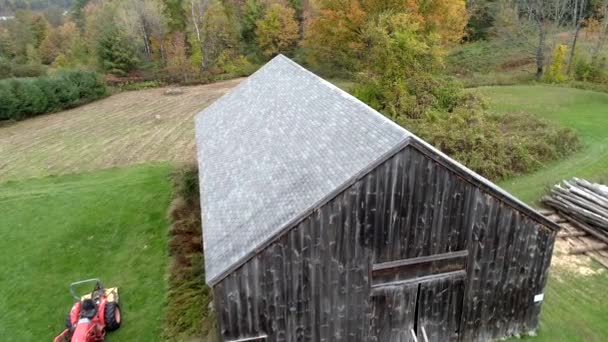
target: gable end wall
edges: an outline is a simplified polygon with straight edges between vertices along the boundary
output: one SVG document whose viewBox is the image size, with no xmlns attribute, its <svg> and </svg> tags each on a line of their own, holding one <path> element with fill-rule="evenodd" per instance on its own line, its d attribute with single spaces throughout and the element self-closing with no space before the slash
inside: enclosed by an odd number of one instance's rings
<svg viewBox="0 0 608 342">
<path fill-rule="evenodd" d="M 546 282 L 555 233 L 457 175 L 412 146 L 407 146 L 378 166 L 306 217 L 214 286 L 214 296 L 221 337 L 227 341 L 268 334 L 268 341 L 375 341 L 370 326 L 370 284 L 372 263 L 468 249 L 466 284 L 460 327 L 461 341 L 483 341 L 536 330 L 541 303 L 533 303 L 533 296 L 542 292 Z"/>
</svg>

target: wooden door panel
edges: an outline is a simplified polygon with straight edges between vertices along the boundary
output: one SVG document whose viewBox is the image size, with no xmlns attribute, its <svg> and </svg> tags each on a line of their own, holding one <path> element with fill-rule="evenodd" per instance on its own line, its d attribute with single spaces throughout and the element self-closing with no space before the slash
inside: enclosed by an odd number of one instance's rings
<svg viewBox="0 0 608 342">
<path fill-rule="evenodd" d="M 421 328 L 423 327 L 426 332 L 429 342 L 458 341 L 460 330 L 460 320 L 462 312 L 462 308 L 464 292 L 464 277 L 449 277 L 421 283 L 420 294 L 418 301 L 418 336 L 421 336 Z"/>
<path fill-rule="evenodd" d="M 414 342 L 411 331 L 414 327 L 416 311 L 416 305 L 418 293 L 418 284 L 413 284 L 402 286 L 390 286 L 372 289 L 371 304 L 370 341 L 375 342 Z"/>
</svg>

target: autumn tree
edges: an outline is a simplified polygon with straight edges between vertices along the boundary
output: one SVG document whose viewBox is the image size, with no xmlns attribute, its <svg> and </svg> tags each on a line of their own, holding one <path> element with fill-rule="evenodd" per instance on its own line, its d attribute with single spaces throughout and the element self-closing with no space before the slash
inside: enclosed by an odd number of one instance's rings
<svg viewBox="0 0 608 342">
<path fill-rule="evenodd" d="M 202 36 L 202 48 L 204 52 L 203 57 L 203 67 L 206 69 L 213 67 L 220 55 L 228 53 L 232 56 L 238 45 L 238 41 L 237 34 L 233 25 L 227 15 L 223 4 L 219 1 L 214 1 L 206 10 L 203 21 Z"/>
<path fill-rule="evenodd" d="M 545 75 L 545 79 L 547 82 L 558 83 L 565 81 L 567 79 L 566 68 L 566 62 L 567 46 L 563 44 L 559 44 L 555 47 L 552 58 L 552 62 L 548 71 Z"/>
<path fill-rule="evenodd" d="M 50 28 L 48 34 L 41 44 L 39 49 L 41 60 L 43 64 L 52 64 L 58 56 L 63 55 L 64 59 L 72 56 L 75 51 L 75 43 L 80 40 L 79 32 L 74 22 L 66 22 L 66 23 L 56 28 Z"/>
<path fill-rule="evenodd" d="M 306 55 L 308 63 L 314 66 L 321 66 L 328 70 L 343 70 L 352 71 L 356 69 L 357 62 L 363 54 L 365 47 L 360 32 L 366 21 L 366 13 L 361 6 L 360 2 L 355 0 L 321 0 L 316 14 L 310 21 L 303 46 L 307 49 Z"/>
<path fill-rule="evenodd" d="M 434 92 L 444 86 L 436 77 L 442 64 L 443 53 L 439 46 L 439 37 L 435 35 L 425 35 L 421 26 L 413 21 L 410 15 L 404 13 L 394 14 L 387 12 L 367 23 L 362 32 L 364 43 L 369 48 L 361 70 L 357 75 L 358 84 L 355 90 L 355 95 L 377 109 L 394 118 L 401 116 L 412 118 L 419 118 L 430 108 L 435 105 L 451 106 L 446 103 L 439 103 L 445 99 L 438 99 Z M 454 95 L 459 94 L 455 90 Z"/>
<path fill-rule="evenodd" d="M 376 0 L 320 0 L 318 14 L 312 19 L 307 34 L 305 45 L 310 51 L 309 56 L 309 63 L 313 64 L 329 62 L 333 67 L 343 67 L 352 71 L 356 69 L 359 61 L 366 54 L 365 47 L 361 34 L 365 25 L 388 12 L 398 14 L 407 14 L 411 22 L 416 24 L 420 33 L 424 35 L 436 35 L 441 43 L 445 45 L 460 41 L 463 36 L 468 17 L 464 0 L 428 0 L 424 1 Z"/>
<path fill-rule="evenodd" d="M 257 42 L 264 55 L 271 57 L 279 53 L 290 51 L 295 45 L 299 37 L 299 28 L 298 23 L 295 18 L 295 13 L 294 9 L 286 7 L 280 4 L 276 3 L 270 6 L 263 18 L 256 21 L 256 27 L 255 31 Z"/>
<path fill-rule="evenodd" d="M 27 62 L 27 54 L 28 46 L 33 46 L 36 42 L 34 34 L 32 31 L 31 22 L 31 12 L 23 11 L 17 11 L 15 18 L 8 23 L 8 33 L 14 50 L 15 58 L 18 63 L 23 63 Z"/>
<path fill-rule="evenodd" d="M 187 54 L 187 48 L 184 43 L 185 39 L 179 33 L 175 33 L 169 43 L 169 47 L 167 51 L 167 61 L 165 71 L 172 81 L 187 82 L 190 76 L 193 72 L 193 69 Z"/>
</svg>

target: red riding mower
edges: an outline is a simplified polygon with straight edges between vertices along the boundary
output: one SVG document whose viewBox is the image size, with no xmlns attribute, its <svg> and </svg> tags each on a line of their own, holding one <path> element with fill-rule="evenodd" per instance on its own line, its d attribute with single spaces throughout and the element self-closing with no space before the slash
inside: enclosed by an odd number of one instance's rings
<svg viewBox="0 0 608 342">
<path fill-rule="evenodd" d="M 104 340 L 106 331 L 113 331 L 119 328 L 121 323 L 121 314 L 119 304 L 118 288 L 105 288 L 99 279 L 89 279 L 72 283 L 69 288 L 70 293 L 76 300 L 71 310 L 66 319 L 66 329 L 54 339 L 54 342 L 99 342 Z M 80 296 L 76 293 L 75 286 L 88 283 L 96 283 L 92 293 Z"/>
</svg>

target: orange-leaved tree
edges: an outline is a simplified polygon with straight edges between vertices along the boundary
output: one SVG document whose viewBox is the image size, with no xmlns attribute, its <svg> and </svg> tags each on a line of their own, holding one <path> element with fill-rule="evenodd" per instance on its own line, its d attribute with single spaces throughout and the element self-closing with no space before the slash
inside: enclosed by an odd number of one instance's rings
<svg viewBox="0 0 608 342">
<path fill-rule="evenodd" d="M 316 12 L 309 22 L 304 44 L 308 51 L 308 62 L 314 65 L 326 63 L 333 68 L 344 68 L 350 71 L 356 71 L 361 67 L 360 61 L 369 53 L 368 48 L 362 36 L 366 25 L 382 15 L 406 14 L 409 22 L 419 27 L 417 35 L 435 35 L 443 45 L 459 41 L 463 36 L 468 17 L 464 0 L 319 0 L 316 4 Z"/>
<path fill-rule="evenodd" d="M 315 5 L 316 12 L 309 21 L 304 43 L 307 53 L 308 64 L 315 65 L 325 64 L 331 68 L 336 68 L 348 70 L 356 69 L 357 60 L 360 59 L 365 49 L 361 33 L 367 19 L 367 14 L 363 9 L 359 0 L 321 0 Z"/>
</svg>

